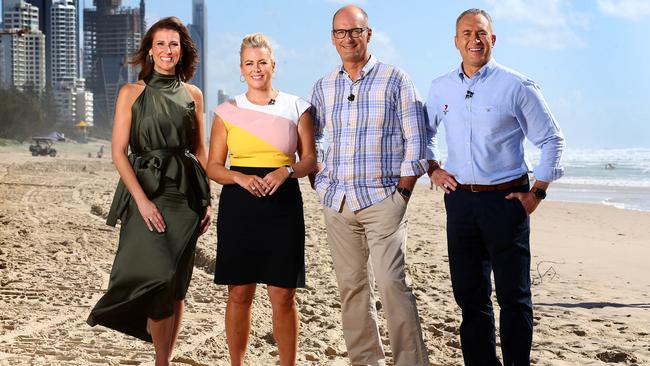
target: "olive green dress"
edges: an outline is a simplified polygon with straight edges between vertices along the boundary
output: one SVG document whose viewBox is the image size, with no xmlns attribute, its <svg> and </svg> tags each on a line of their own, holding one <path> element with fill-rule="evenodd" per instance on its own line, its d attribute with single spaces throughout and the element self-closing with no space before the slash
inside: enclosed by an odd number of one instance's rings
<svg viewBox="0 0 650 366">
<path fill-rule="evenodd" d="M 185 298 L 192 273 L 194 254 L 200 223 L 210 199 L 208 178 L 196 158 L 191 154 L 196 140 L 196 121 L 194 102 L 181 81 L 175 76 L 162 75 L 155 72 L 146 82 L 144 90 L 132 106 L 129 159 L 140 184 L 147 195 L 158 207 L 166 223 L 166 232 L 149 231 L 133 199 L 120 179 L 106 223 L 114 227 L 119 219 L 121 223 L 119 243 L 111 274 L 107 292 L 98 302 L 86 321 L 92 326 L 99 324 L 150 342 L 151 337 L 146 328 L 147 318 L 162 319 L 173 315 L 173 301 Z"/>
</svg>

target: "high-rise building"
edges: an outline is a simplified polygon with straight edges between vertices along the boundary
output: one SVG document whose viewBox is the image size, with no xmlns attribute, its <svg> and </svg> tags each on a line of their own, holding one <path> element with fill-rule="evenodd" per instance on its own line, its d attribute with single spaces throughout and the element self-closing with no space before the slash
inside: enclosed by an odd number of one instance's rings
<svg viewBox="0 0 650 366">
<path fill-rule="evenodd" d="M 38 29 L 42 32 L 45 37 L 45 51 L 49 58 L 51 47 L 51 38 L 48 33 L 50 28 L 51 15 L 50 11 L 52 3 L 52 0 L 25 0 L 25 2 L 29 3 L 38 8 L 39 15 L 38 18 L 38 22 L 39 24 Z M 51 74 L 50 63 L 46 61 L 46 75 L 47 85 L 51 85 Z"/>
<path fill-rule="evenodd" d="M 4 30 L 0 31 L 0 85 L 5 88 L 12 87 L 25 91 L 30 90 L 37 93 L 43 92 L 45 88 L 45 65 L 46 61 L 45 46 L 45 37 L 39 29 L 39 9 L 23 0 L 5 0 L 3 4 L 3 24 Z"/>
<path fill-rule="evenodd" d="M 197 65 L 197 69 L 193 78 L 190 82 L 202 90 L 204 98 L 204 106 L 206 105 L 207 97 L 206 71 L 207 57 L 207 11 L 205 3 L 205 0 L 192 0 L 192 23 L 188 27 L 191 36 L 193 41 L 197 47 L 199 56 L 199 64 Z"/>
<path fill-rule="evenodd" d="M 219 105 L 225 102 L 230 98 L 229 96 L 224 90 L 220 89 L 219 88 L 217 96 L 218 98 L 218 105 Z"/>
<path fill-rule="evenodd" d="M 3 25 L 4 29 L 22 29 L 39 30 L 39 9 L 36 7 L 23 0 L 4 0 L 3 5 Z"/>
<path fill-rule="evenodd" d="M 82 120 L 91 124 L 93 112 L 87 110 L 86 101 L 93 99 L 92 93 L 85 90 L 85 80 L 80 78 L 78 37 L 78 12 L 75 0 L 50 0 L 51 4 L 49 11 L 50 17 L 47 33 L 50 39 L 48 53 L 49 74 L 48 80 L 51 84 L 55 107 L 59 121 L 68 125 L 75 125 Z M 89 114 L 91 121 L 87 118 Z"/>
<path fill-rule="evenodd" d="M 76 8 L 73 0 L 53 0 L 51 5 L 50 14 L 50 27 L 47 34 L 50 38 L 50 47 L 48 50 L 48 61 L 51 74 L 48 81 L 54 89 L 65 88 L 70 88 L 74 86 L 75 80 L 79 77 L 77 65 L 78 61 L 77 29 L 76 16 Z"/>
<path fill-rule="evenodd" d="M 137 71 L 128 64 L 129 57 L 136 52 L 145 29 L 144 18 L 144 9 L 123 7 L 120 0 L 94 0 L 95 9 L 88 8 L 84 10 L 84 73 L 87 88 L 94 93 L 94 115 L 96 124 L 111 124 L 113 118 L 116 98 L 120 87 L 125 83 L 137 81 Z M 143 6 L 143 0 L 139 4 Z"/>
<path fill-rule="evenodd" d="M 49 27 L 50 11 L 52 0 L 24 0 L 25 2 L 30 4 L 38 8 L 38 14 L 39 12 L 38 21 L 39 25 L 38 28 L 46 35 L 47 30 Z"/>
<path fill-rule="evenodd" d="M 76 119 L 77 123 L 83 121 L 91 125 L 95 124 L 94 123 L 94 118 L 93 93 L 84 89 L 85 88 L 77 89 L 75 97 L 76 105 Z"/>
</svg>

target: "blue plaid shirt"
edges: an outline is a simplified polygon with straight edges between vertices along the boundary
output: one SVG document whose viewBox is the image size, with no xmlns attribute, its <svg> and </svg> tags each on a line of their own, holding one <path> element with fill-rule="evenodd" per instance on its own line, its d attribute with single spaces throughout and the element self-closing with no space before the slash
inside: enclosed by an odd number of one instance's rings
<svg viewBox="0 0 650 366">
<path fill-rule="evenodd" d="M 413 84 L 404 72 L 393 66 L 382 63 L 372 56 L 363 68 L 359 79 L 353 82 L 342 66 L 316 82 L 312 90 L 311 100 L 315 134 L 321 168 L 316 177 L 315 187 L 322 204 L 337 211 L 341 208 L 344 199 L 350 209 L 356 211 L 372 205 L 386 198 L 394 192 L 401 176 L 420 176 L 427 171 L 426 151 L 427 147 L 425 115 L 422 102 Z M 327 151 L 323 154 L 323 147 L 326 136 Z"/>
</svg>

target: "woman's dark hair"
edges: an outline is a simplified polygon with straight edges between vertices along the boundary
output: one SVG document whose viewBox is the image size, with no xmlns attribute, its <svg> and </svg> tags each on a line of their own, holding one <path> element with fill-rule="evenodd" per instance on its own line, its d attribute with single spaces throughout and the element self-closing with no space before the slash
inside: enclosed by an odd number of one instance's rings
<svg viewBox="0 0 650 366">
<path fill-rule="evenodd" d="M 194 75 L 199 58 L 197 49 L 191 37 L 187 28 L 179 18 L 172 16 L 160 20 L 151 26 L 144 35 L 138 50 L 130 59 L 129 64 L 140 67 L 138 78 L 143 80 L 149 77 L 153 73 L 154 65 L 150 60 L 149 51 L 152 47 L 153 39 L 154 35 L 158 30 L 165 29 L 173 30 L 179 32 L 181 47 L 181 56 L 178 63 L 176 64 L 175 73 L 181 80 L 185 82 L 191 79 Z"/>
</svg>

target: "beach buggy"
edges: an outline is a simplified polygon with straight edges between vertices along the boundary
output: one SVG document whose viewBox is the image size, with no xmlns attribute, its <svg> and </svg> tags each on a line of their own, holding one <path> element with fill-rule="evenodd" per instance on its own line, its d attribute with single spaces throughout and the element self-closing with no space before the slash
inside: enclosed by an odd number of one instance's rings
<svg viewBox="0 0 650 366">
<path fill-rule="evenodd" d="M 57 153 L 55 149 L 51 147 L 55 143 L 55 139 L 48 137 L 32 137 L 33 143 L 29 147 L 30 153 L 31 151 L 32 156 L 47 155 L 52 156 L 50 157 L 55 157 Z"/>
</svg>

